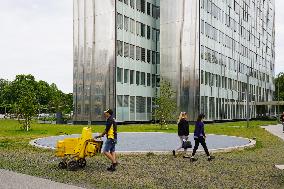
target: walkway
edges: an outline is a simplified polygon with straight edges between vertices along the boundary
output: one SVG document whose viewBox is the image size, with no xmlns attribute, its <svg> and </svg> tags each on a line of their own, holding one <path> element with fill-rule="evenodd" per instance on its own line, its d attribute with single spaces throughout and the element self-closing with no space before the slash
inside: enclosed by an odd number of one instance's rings
<svg viewBox="0 0 284 189">
<path fill-rule="evenodd" d="M 39 178 L 32 176 L 17 173 L 10 171 L 0 169 L 0 188 L 3 189 L 84 189 L 82 188 L 70 185 L 60 183 L 56 182 L 46 179 Z"/>
<path fill-rule="evenodd" d="M 284 140 L 283 126 L 280 124 L 279 125 L 263 126 L 261 127 L 263 128 L 267 131 L 276 136 Z"/>
<path fill-rule="evenodd" d="M 279 125 L 264 126 L 261 128 L 263 128 L 267 131 L 276 136 L 282 139 L 283 141 L 284 139 L 283 127 L 280 123 Z M 275 167 L 277 167 L 279 169 L 284 170 L 284 165 L 275 165 Z"/>
</svg>

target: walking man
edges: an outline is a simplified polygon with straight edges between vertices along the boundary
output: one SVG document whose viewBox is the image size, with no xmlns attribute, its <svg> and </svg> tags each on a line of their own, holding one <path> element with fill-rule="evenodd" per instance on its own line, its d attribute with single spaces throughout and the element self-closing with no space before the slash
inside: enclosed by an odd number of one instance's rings
<svg viewBox="0 0 284 189">
<path fill-rule="evenodd" d="M 113 111 L 110 109 L 106 109 L 108 110 L 104 111 L 104 115 L 107 120 L 106 123 L 106 127 L 103 133 L 98 136 L 94 137 L 97 138 L 99 138 L 104 136 L 105 134 L 107 138 L 103 151 L 103 152 L 107 158 L 111 160 L 111 166 L 106 169 L 109 171 L 115 171 L 116 169 L 117 164 L 115 151 L 115 147 L 117 140 L 117 124 L 114 117 L 113 116 Z"/>
<path fill-rule="evenodd" d="M 284 111 L 280 117 L 280 121 L 282 122 L 283 128 L 283 134 L 284 132 Z"/>
</svg>

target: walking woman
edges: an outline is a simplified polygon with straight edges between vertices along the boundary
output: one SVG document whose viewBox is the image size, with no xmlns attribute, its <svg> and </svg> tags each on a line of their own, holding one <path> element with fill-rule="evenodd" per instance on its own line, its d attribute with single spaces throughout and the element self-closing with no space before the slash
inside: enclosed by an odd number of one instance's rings
<svg viewBox="0 0 284 189">
<path fill-rule="evenodd" d="M 179 147 L 175 150 L 171 151 L 173 152 L 173 156 L 177 155 L 176 154 L 176 151 L 180 150 L 182 147 L 183 142 L 188 140 L 189 130 L 189 123 L 187 119 L 188 119 L 187 114 L 186 112 L 181 112 L 179 116 L 178 123 L 177 121 L 178 127 L 178 135 L 180 139 L 181 143 Z M 186 150 L 188 149 L 184 149 L 184 152 L 188 151 Z"/>
<path fill-rule="evenodd" d="M 194 157 L 199 146 L 200 143 L 204 149 L 205 152 L 208 158 L 208 161 L 212 161 L 210 160 L 214 159 L 214 156 L 210 156 L 205 140 L 206 136 L 204 130 L 204 123 L 203 123 L 205 116 L 204 114 L 200 114 L 197 119 L 197 121 L 195 125 L 194 135 L 195 145 L 192 153 L 191 160 L 191 161 L 195 161 L 198 160 Z"/>
</svg>

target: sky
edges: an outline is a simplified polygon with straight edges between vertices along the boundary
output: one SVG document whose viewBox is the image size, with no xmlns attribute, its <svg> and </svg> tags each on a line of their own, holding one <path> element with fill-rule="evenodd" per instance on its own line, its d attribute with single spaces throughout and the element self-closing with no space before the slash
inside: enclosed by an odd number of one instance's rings
<svg viewBox="0 0 284 189">
<path fill-rule="evenodd" d="M 59 89 L 66 93 L 72 92 L 73 72 L 73 0 L 0 0 L 0 78 L 13 80 L 17 74 L 31 74 L 35 76 L 36 80 L 42 80 L 46 81 L 50 84 L 55 83 Z M 275 0 L 276 8 L 276 61 L 275 73 L 277 74 L 284 71 L 284 0 Z"/>
</svg>

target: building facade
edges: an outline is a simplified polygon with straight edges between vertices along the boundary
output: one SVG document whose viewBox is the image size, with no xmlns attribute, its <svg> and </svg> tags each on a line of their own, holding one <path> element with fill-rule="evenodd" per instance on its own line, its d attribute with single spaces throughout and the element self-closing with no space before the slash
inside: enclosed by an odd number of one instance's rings
<svg viewBox="0 0 284 189">
<path fill-rule="evenodd" d="M 273 99 L 274 86 L 273 82 L 275 57 L 274 44 L 274 25 L 275 9 L 274 0 L 132 0 L 74 0 L 74 121 L 81 122 L 103 121 L 103 110 L 109 107 L 115 109 L 117 121 L 148 121 L 152 119 L 153 100 L 159 93 L 159 83 L 161 79 L 170 81 L 176 94 L 177 104 L 180 110 L 188 112 L 191 120 L 195 119 L 198 113 L 205 113 L 208 120 L 233 119 L 244 119 L 248 113 L 252 118 L 261 112 L 269 112 L 271 107 L 267 106 L 262 111 L 255 106 L 253 102 L 268 101 Z M 249 112 L 247 112 L 246 101 L 250 101 Z"/>
</svg>

